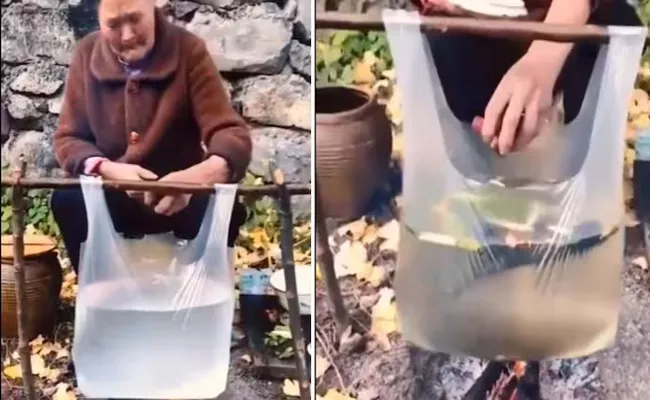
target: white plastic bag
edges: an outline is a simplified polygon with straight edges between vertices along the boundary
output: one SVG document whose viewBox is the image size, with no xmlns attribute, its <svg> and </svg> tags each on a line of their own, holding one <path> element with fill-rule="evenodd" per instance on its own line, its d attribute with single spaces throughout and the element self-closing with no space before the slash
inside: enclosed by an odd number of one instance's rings
<svg viewBox="0 0 650 400">
<path fill-rule="evenodd" d="M 625 114 L 646 36 L 647 28 L 610 27 L 611 42 L 601 47 L 581 110 L 573 121 L 565 126 L 559 119 L 525 150 L 502 157 L 486 146 L 470 127 L 457 119 L 447 104 L 428 42 L 420 30 L 420 18 L 417 13 L 385 10 L 384 21 L 395 64 L 404 115 L 404 200 L 399 260 L 395 284 L 401 327 L 406 339 L 426 349 L 493 359 L 537 360 L 549 357 L 570 357 L 586 355 L 612 344 L 616 335 L 620 297 L 620 273 L 623 261 L 622 201 Z"/>
<path fill-rule="evenodd" d="M 73 356 L 79 388 L 85 396 L 95 398 L 185 399 L 190 398 L 214 398 L 225 390 L 229 366 L 232 326 L 234 311 L 234 292 L 232 276 L 232 257 L 227 245 L 230 220 L 237 189 L 237 185 L 215 185 L 215 193 L 208 204 L 199 234 L 193 241 L 178 240 L 172 233 L 127 240 L 115 232 L 99 178 L 81 177 L 88 220 L 88 235 L 81 255 L 79 283 L 76 308 Z"/>
</svg>

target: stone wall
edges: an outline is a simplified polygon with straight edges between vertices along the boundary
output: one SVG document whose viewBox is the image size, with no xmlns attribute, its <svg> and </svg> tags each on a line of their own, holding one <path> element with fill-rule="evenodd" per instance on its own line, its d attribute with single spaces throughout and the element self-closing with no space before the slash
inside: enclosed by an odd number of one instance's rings
<svg viewBox="0 0 650 400">
<path fill-rule="evenodd" d="M 274 1 L 234 0 L 156 1 L 171 20 L 202 37 L 223 75 L 234 105 L 248 121 L 253 129 L 254 155 L 250 170 L 257 175 L 265 175 L 268 159 L 274 159 L 291 181 L 310 182 L 310 130 L 311 120 L 310 53 L 310 0 L 282 0 Z M 97 29 L 96 12 L 98 0 L 1 0 L 2 20 L 1 94 L 2 98 L 2 165 L 7 166 L 15 162 L 21 153 L 25 155 L 30 166 L 29 175 L 53 176 L 60 173 L 51 149 L 51 139 L 60 111 L 66 73 L 76 40 Z"/>
</svg>

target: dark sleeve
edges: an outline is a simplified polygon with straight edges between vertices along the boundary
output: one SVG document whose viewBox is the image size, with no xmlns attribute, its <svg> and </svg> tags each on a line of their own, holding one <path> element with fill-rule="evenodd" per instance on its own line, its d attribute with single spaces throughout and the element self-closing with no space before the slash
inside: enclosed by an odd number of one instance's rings
<svg viewBox="0 0 650 400">
<path fill-rule="evenodd" d="M 193 112 L 201 133 L 202 140 L 206 147 L 208 155 L 215 155 L 224 158 L 230 167 L 232 182 L 237 182 L 243 179 L 251 159 L 252 145 L 250 132 L 244 120 L 233 108 L 226 92 L 220 75 L 203 41 L 197 38 L 192 38 L 189 62 L 189 73 L 188 82 Z"/>
<path fill-rule="evenodd" d="M 79 175 L 83 172 L 85 159 L 95 156 L 103 157 L 102 152 L 96 147 L 94 137 L 89 126 L 85 100 L 85 63 L 87 59 L 84 55 L 89 47 L 87 42 L 80 42 L 76 49 L 67 75 L 64 98 L 57 128 L 53 136 L 53 146 L 55 157 L 62 169 L 73 176 Z"/>
</svg>

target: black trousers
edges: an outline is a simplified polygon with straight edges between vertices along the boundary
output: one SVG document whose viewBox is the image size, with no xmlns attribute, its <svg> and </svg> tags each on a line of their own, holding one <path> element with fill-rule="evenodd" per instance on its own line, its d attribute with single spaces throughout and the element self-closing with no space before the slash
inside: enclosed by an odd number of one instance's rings
<svg viewBox="0 0 650 400">
<path fill-rule="evenodd" d="M 150 234 L 173 232 L 178 238 L 190 240 L 196 237 L 203 219 L 210 195 L 198 194 L 193 195 L 188 207 L 171 217 L 163 216 L 156 214 L 150 209 L 127 196 L 123 191 L 106 190 L 105 194 L 110 215 L 117 232 L 129 238 L 135 238 Z M 86 240 L 88 228 L 85 203 L 81 189 L 60 189 L 53 192 L 51 199 L 51 208 L 53 216 L 59 227 L 61 235 L 73 268 L 78 272 L 81 244 Z M 245 208 L 240 202 L 235 202 L 231 219 L 227 245 L 233 246 L 241 227 L 247 219 L 247 213 Z"/>
<path fill-rule="evenodd" d="M 469 123 L 477 116 L 482 116 L 493 93 L 509 68 L 524 54 L 527 49 L 523 42 L 507 39 L 499 39 L 467 34 L 445 34 L 429 36 L 430 47 L 444 93 L 451 110 L 459 120 Z M 556 84 L 555 92 L 563 91 L 565 122 L 570 122 L 577 116 L 583 101 L 591 74 L 600 48 L 599 44 L 577 43 L 567 60 Z M 633 7 L 624 0 L 611 0 L 593 13 L 588 24 L 605 25 L 640 26 L 641 22 Z"/>
</svg>

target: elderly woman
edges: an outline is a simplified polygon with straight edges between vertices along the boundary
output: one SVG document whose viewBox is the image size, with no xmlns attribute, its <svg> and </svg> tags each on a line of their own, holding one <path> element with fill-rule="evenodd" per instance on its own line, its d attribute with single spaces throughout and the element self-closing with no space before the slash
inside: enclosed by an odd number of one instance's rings
<svg viewBox="0 0 650 400">
<path fill-rule="evenodd" d="M 251 158 L 251 141 L 249 131 L 242 118 L 233 110 L 219 74 L 202 40 L 191 33 L 168 22 L 155 7 L 153 0 L 101 0 L 98 10 L 100 30 L 85 37 L 78 43 L 68 74 L 64 101 L 58 129 L 54 135 L 54 152 L 61 167 L 71 175 L 98 175 L 105 179 L 141 181 L 149 180 L 209 184 L 238 182 L 244 175 Z M 173 231 L 178 237 L 190 239 L 197 235 L 209 196 L 180 194 L 155 195 L 151 193 L 115 192 L 106 192 L 107 204 L 117 231 L 130 237 Z M 55 190 L 50 203 L 74 269 L 78 268 L 80 246 L 88 234 L 82 190 Z M 232 219 L 228 246 L 233 244 L 246 213 L 242 205 L 237 202 Z"/>
</svg>

